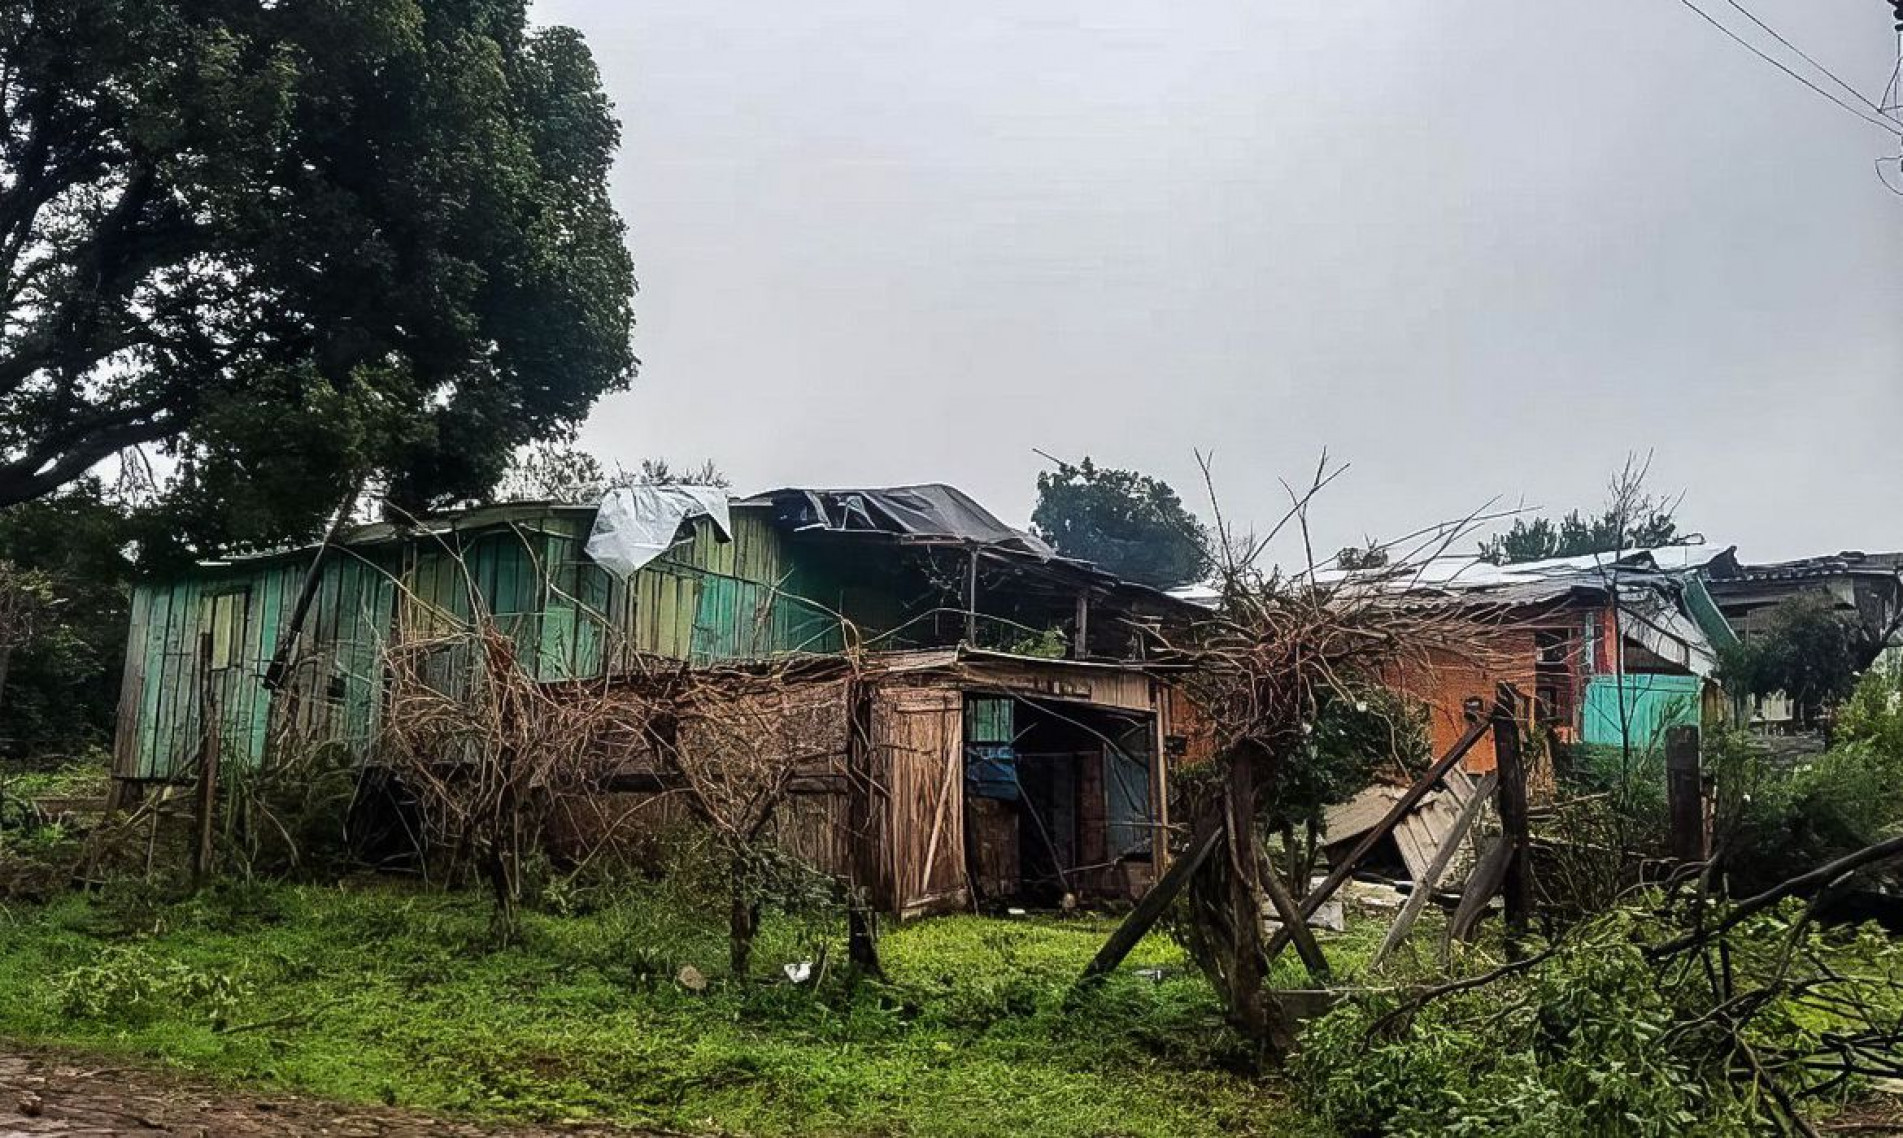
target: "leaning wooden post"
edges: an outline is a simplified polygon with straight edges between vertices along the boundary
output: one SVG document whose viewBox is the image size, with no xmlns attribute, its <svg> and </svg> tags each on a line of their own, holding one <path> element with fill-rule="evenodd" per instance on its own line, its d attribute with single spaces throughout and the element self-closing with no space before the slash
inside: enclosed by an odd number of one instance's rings
<svg viewBox="0 0 1903 1138">
<path fill-rule="evenodd" d="M 1083 981 L 1095 978 L 1113 971 L 1163 915 L 1193 875 L 1211 855 L 1224 836 L 1225 828 L 1213 812 L 1195 832 L 1186 851 L 1172 863 L 1164 875 L 1149 889 L 1092 960 L 1082 975 Z"/>
<path fill-rule="evenodd" d="M 1507 950 L 1510 958 L 1518 958 L 1521 941 L 1528 931 L 1533 905 L 1533 885 L 1525 767 L 1522 753 L 1518 694 L 1511 684 L 1499 684 L 1491 720 L 1498 773 L 1498 805 L 1503 841 L 1507 848 L 1503 882 Z"/>
<path fill-rule="evenodd" d="M 1709 857 L 1709 837 L 1706 826 L 1701 775 L 1699 730 L 1696 726 L 1680 725 L 1667 728 L 1665 743 L 1670 829 L 1670 847 L 1672 856 L 1682 862 L 1703 862 Z"/>
<path fill-rule="evenodd" d="M 285 685 L 289 674 L 291 657 L 309 611 L 317 595 L 328 555 L 348 526 L 358 498 L 364 488 L 360 480 L 349 489 L 308 566 L 290 615 L 263 675 L 263 686 L 267 692 L 275 694 Z"/>
<path fill-rule="evenodd" d="M 198 650 L 199 698 L 202 739 L 196 801 L 196 840 L 191 866 L 193 889 L 198 888 L 211 870 L 214 855 L 213 836 L 220 753 L 219 723 L 212 675 L 213 643 L 212 633 L 200 634 Z"/>
<path fill-rule="evenodd" d="M 1300 909 L 1304 921 L 1313 916 L 1333 893 L 1351 876 L 1355 868 L 1380 840 L 1386 837 L 1441 781 L 1487 730 L 1487 723 L 1483 720 L 1470 726 L 1460 739 L 1397 800 L 1379 822 L 1365 833 L 1339 864 L 1334 864 L 1326 878 L 1304 898 Z M 1263 953 L 1271 961 L 1290 943 L 1293 933 L 1285 924 L 1269 941 Z"/>
<path fill-rule="evenodd" d="M 1432 862 L 1418 881 L 1384 940 L 1367 964 L 1370 969 L 1378 966 L 1385 957 L 1403 942 L 1450 866 L 1489 798 L 1494 794 L 1497 784 L 1497 774 L 1489 773 L 1482 778 L 1434 854 Z"/>
<path fill-rule="evenodd" d="M 1297 952 L 1312 980 L 1318 985 L 1325 984 L 1331 975 L 1330 966 L 1312 931 L 1308 928 L 1299 905 L 1288 891 L 1274 867 L 1267 863 L 1266 853 L 1263 864 L 1259 870 L 1260 882 L 1283 927 L 1289 930 Z"/>
</svg>

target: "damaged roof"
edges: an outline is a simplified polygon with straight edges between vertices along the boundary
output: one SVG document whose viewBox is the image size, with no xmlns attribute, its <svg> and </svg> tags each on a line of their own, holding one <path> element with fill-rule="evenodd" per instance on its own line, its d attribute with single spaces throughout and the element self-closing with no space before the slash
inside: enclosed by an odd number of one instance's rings
<svg viewBox="0 0 1903 1138">
<path fill-rule="evenodd" d="M 1710 574 L 1715 580 L 1755 582 L 1816 579 L 1844 576 L 1896 577 L 1903 573 L 1903 553 L 1867 553 L 1860 551 L 1844 551 L 1834 554 L 1773 563 L 1743 564 L 1732 559 L 1727 563 L 1713 563 Z"/>
<path fill-rule="evenodd" d="M 1039 538 L 1005 524 L 963 492 L 942 482 L 884 488 L 838 489 L 779 488 L 739 500 L 739 506 L 772 506 L 776 522 L 797 532 L 819 530 L 846 533 L 872 533 L 929 539 L 940 539 L 1002 548 L 1047 560 L 1060 559 L 1057 551 Z"/>
</svg>

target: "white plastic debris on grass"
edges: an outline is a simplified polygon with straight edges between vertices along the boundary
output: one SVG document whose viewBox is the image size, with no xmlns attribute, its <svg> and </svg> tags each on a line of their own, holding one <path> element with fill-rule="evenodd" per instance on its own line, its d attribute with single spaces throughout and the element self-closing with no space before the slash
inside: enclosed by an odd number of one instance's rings
<svg viewBox="0 0 1903 1138">
<path fill-rule="evenodd" d="M 808 960 L 783 964 L 782 968 L 789 981 L 796 985 L 805 983 L 811 978 L 813 970 L 813 963 Z"/>
<path fill-rule="evenodd" d="M 589 556 L 612 572 L 627 578 L 672 547 L 683 522 L 704 515 L 712 520 L 723 541 L 732 539 L 727 493 L 723 487 L 679 484 L 642 484 L 610 491 L 600 503 L 586 547 Z"/>
</svg>

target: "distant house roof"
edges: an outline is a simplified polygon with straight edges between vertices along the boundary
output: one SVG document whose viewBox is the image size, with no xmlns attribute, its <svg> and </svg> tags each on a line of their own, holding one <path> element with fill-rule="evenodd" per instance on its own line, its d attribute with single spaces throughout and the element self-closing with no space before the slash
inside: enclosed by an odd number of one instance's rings
<svg viewBox="0 0 1903 1138">
<path fill-rule="evenodd" d="M 1717 649 L 1737 639 L 1702 584 L 1702 570 L 1733 555 L 1730 549 L 1714 553 L 1707 547 L 1673 546 L 1500 565 L 1466 555 L 1431 558 L 1419 563 L 1365 570 L 1322 570 L 1314 575 L 1319 583 L 1352 589 L 1366 587 L 1429 603 L 1469 606 L 1493 612 L 1517 612 L 1574 601 L 1603 606 L 1617 596 L 1620 612 L 1629 618 L 1624 633 L 1664 659 L 1674 661 L 1703 676 L 1716 670 Z M 1220 590 L 1209 584 L 1173 590 L 1172 595 L 1186 602 L 1213 608 L 1220 600 Z"/>
<path fill-rule="evenodd" d="M 1519 609 L 1576 599 L 1604 605 L 1616 597 L 1619 610 L 1627 619 L 1625 634 L 1664 659 L 1675 661 L 1701 676 L 1716 671 L 1718 649 L 1737 640 L 1705 588 L 1702 579 L 1711 566 L 1734 558 L 1733 550 L 1679 545 L 1496 566 L 1472 557 L 1436 558 L 1413 570 L 1391 571 L 1388 584 L 1414 595 L 1438 596 L 1508 609 Z"/>
<path fill-rule="evenodd" d="M 1813 580 L 1842 576 L 1896 577 L 1903 572 L 1903 553 L 1867 553 L 1860 551 L 1843 551 L 1835 554 L 1771 563 L 1745 564 L 1732 561 L 1726 565 L 1714 565 L 1711 575 L 1714 580 L 1758 582 Z"/>
</svg>

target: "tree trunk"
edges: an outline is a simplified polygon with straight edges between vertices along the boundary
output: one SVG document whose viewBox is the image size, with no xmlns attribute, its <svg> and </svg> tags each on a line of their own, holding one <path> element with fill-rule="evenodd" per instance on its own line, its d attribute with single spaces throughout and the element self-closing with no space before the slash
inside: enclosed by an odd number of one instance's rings
<svg viewBox="0 0 1903 1138">
<path fill-rule="evenodd" d="M 519 918 L 516 882 L 510 858 L 498 836 L 489 846 L 484 861 L 484 872 L 490 886 L 495 907 L 492 916 L 492 937 L 499 946 L 513 943 L 519 931 Z"/>
<path fill-rule="evenodd" d="M 1224 803 L 1227 832 L 1231 954 L 1228 999 L 1231 1018 L 1249 1038 L 1266 1042 L 1270 1038 L 1271 1018 L 1265 989 L 1266 969 L 1263 935 L 1262 889 L 1257 878 L 1262 864 L 1254 820 L 1255 783 L 1253 757 L 1243 752 L 1232 757 Z"/>
<path fill-rule="evenodd" d="M 736 855 L 732 860 L 730 886 L 730 971 L 735 980 L 744 980 L 748 976 L 754 937 L 758 930 L 760 911 L 759 903 L 749 900 L 746 879 L 745 861 Z"/>
</svg>

